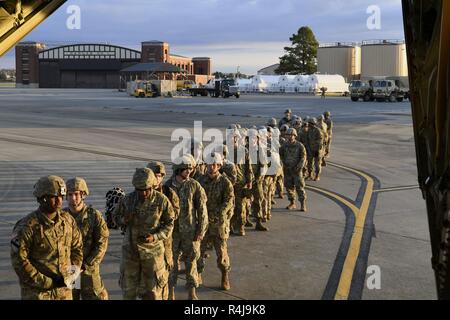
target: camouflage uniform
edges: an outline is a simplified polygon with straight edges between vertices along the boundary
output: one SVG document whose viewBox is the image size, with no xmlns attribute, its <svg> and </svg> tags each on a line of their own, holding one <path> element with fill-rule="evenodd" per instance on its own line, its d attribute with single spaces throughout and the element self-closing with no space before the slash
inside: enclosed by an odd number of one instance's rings
<svg viewBox="0 0 450 320">
<path fill-rule="evenodd" d="M 256 155 L 257 159 L 250 159 L 250 161 L 254 178 L 252 182 L 252 186 L 251 193 L 253 197 L 251 208 L 253 216 L 257 219 L 257 221 L 255 229 L 259 231 L 267 231 L 267 228 L 261 224 L 264 219 L 262 208 L 263 203 L 265 195 L 263 189 L 263 183 L 265 175 L 266 169 L 266 164 L 261 163 L 260 154 L 261 150 L 258 148 Z"/>
<path fill-rule="evenodd" d="M 293 119 L 291 116 L 289 119 L 285 116 L 280 120 L 278 124 L 278 128 L 280 128 L 280 130 L 283 125 L 289 125 L 287 126 L 291 127 L 293 120 Z M 287 109 L 285 112 L 285 115 L 289 114 L 293 114 L 292 113 L 291 109 Z"/>
<path fill-rule="evenodd" d="M 249 163 L 248 154 L 248 150 L 244 148 L 244 158 L 242 161 L 238 161 L 238 147 L 234 147 L 234 160 L 236 172 L 236 181 L 233 185 L 235 198 L 234 214 L 231 222 L 233 230 L 241 235 L 245 235 L 245 229 L 244 227 L 246 223 L 247 215 L 248 210 L 246 210 L 250 195 L 250 190 L 246 189 L 246 185 L 252 182 L 253 178 L 253 174 L 252 169 Z"/>
<path fill-rule="evenodd" d="M 288 141 L 280 149 L 280 155 L 283 165 L 285 180 L 285 184 L 290 202 L 288 209 L 294 208 L 296 199 L 296 191 L 303 210 L 305 208 L 306 202 L 305 182 L 303 176 L 303 168 L 305 164 L 306 156 L 306 150 L 302 143 L 295 141 L 293 144 Z M 296 135 L 295 129 L 290 129 L 292 133 Z"/>
<path fill-rule="evenodd" d="M 308 176 L 312 178 L 312 171 L 314 167 L 315 176 L 314 179 L 317 180 L 320 178 L 321 168 L 324 146 L 324 142 L 325 136 L 321 129 L 317 127 L 312 123 L 310 123 L 308 131 L 306 137 L 306 145 L 308 156 Z"/>
<path fill-rule="evenodd" d="M 71 280 L 70 267 L 74 266 L 81 268 L 83 260 L 83 249 L 82 236 L 75 221 L 69 213 L 60 210 L 56 211 L 53 221 L 44 213 L 38 209 L 17 222 L 14 227 L 11 242 L 11 261 L 14 269 L 19 278 L 22 299 L 27 300 L 72 300 L 72 290 L 65 285 Z M 65 182 L 60 177 L 49 176 L 41 178 L 35 186 L 34 194 L 38 199 L 46 195 L 59 196 L 65 196 Z"/>
<path fill-rule="evenodd" d="M 83 264 L 84 270 L 81 274 L 81 293 L 79 289 L 74 289 L 73 294 L 75 300 L 79 300 L 80 296 L 84 300 L 103 300 L 107 299 L 107 293 L 100 275 L 100 264 L 106 252 L 107 248 L 109 233 L 106 223 L 102 216 L 101 212 L 90 206 L 85 205 L 81 212 L 75 214 L 71 214 L 75 220 L 83 238 Z M 64 211 L 70 212 L 69 208 L 65 208 Z"/>
<path fill-rule="evenodd" d="M 207 203 L 209 224 L 207 232 L 201 244 L 201 257 L 198 264 L 198 272 L 202 274 L 205 264 L 205 253 L 209 242 L 213 244 L 217 255 L 217 265 L 222 273 L 228 273 L 230 269 L 230 261 L 227 248 L 227 242 L 229 235 L 230 222 L 233 206 L 234 208 L 234 191 L 231 182 L 223 175 L 219 173 L 216 177 L 211 177 L 208 173 L 201 177 L 199 182 L 205 190 L 207 197 Z"/>
<path fill-rule="evenodd" d="M 164 254 L 164 240 L 171 236 L 174 224 L 174 212 L 169 200 L 161 193 L 152 189 L 147 198 L 140 200 L 136 191 L 126 195 L 119 204 L 113 215 L 116 223 L 120 226 L 126 226 L 122 249 L 121 274 L 119 282 L 122 289 L 124 299 L 133 300 L 137 299 L 140 282 L 143 276 L 144 286 L 143 298 L 161 300 L 168 280 L 168 274 Z M 153 172 L 147 168 L 137 169 L 133 179 L 133 184 L 136 188 L 145 190 L 154 186 L 155 180 Z M 146 238 L 151 235 L 155 239 L 150 243 Z M 143 187 L 143 181 L 147 181 Z"/>
<path fill-rule="evenodd" d="M 325 112 L 324 114 L 325 118 L 325 122 L 327 125 L 327 130 L 328 138 L 326 143 L 325 156 L 325 157 L 329 157 L 331 142 L 332 142 L 332 138 L 333 122 L 330 117 L 330 113 L 329 112 Z"/>
<path fill-rule="evenodd" d="M 200 257 L 200 242 L 192 240 L 197 236 L 204 237 L 208 226 L 208 217 L 206 204 L 207 200 L 205 192 L 199 183 L 195 180 L 190 178 L 180 184 L 177 181 L 174 174 L 163 186 L 173 189 L 179 197 L 180 203 L 180 213 L 175 225 L 173 236 L 173 260 L 174 266 L 170 274 L 169 287 L 173 288 L 177 285 L 177 280 L 179 267 L 178 262 L 180 254 L 185 263 L 186 279 L 186 284 L 188 288 L 197 288 L 199 285 L 198 279 L 197 262 Z"/>
</svg>

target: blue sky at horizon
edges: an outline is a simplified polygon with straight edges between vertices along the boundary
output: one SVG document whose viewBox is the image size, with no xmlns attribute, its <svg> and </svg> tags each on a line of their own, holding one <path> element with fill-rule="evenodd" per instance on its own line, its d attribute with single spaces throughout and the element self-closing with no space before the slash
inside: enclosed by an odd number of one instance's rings
<svg viewBox="0 0 450 320">
<path fill-rule="evenodd" d="M 70 0 L 23 40 L 57 43 L 71 42 L 109 43 L 139 50 L 141 41 L 158 40 L 169 42 L 171 49 L 171 53 L 188 56 L 208 56 L 213 58 L 213 71 L 235 72 L 238 66 L 243 73 L 255 74 L 257 70 L 278 62 L 278 58 L 284 54 L 283 46 L 290 45 L 289 37 L 304 25 L 310 26 L 319 42 L 358 42 L 371 39 L 404 39 L 401 0 L 318 0 L 314 2 L 303 0 L 134 0 L 125 1 L 114 0 Z M 69 16 L 66 9 L 71 5 L 78 5 L 81 10 L 81 30 L 68 30 L 65 23 Z M 366 23 L 370 15 L 366 11 L 370 5 L 377 5 L 381 10 L 381 30 L 368 30 Z M 0 59 L 0 68 L 14 67 L 14 49 Z"/>
</svg>

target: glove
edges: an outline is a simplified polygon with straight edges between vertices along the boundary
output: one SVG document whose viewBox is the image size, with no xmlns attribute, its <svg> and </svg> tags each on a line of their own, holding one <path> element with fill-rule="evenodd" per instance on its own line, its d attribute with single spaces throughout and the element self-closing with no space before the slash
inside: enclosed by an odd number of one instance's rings
<svg viewBox="0 0 450 320">
<path fill-rule="evenodd" d="M 62 277 L 56 277 L 58 278 L 53 278 L 53 286 L 56 288 L 62 288 L 66 287 L 66 285 L 64 281 L 64 278 Z"/>
</svg>

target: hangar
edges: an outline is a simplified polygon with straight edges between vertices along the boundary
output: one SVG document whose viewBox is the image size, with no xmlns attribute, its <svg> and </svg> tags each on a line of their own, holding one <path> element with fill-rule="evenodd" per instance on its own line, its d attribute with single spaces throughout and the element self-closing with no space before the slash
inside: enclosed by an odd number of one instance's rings
<svg viewBox="0 0 450 320">
<path fill-rule="evenodd" d="M 141 58 L 141 53 L 130 49 L 112 45 L 83 44 L 58 47 L 42 51 L 38 54 L 39 64 L 39 87 L 44 88 L 118 88 L 119 84 L 119 76 L 120 70 L 140 62 Z"/>
<path fill-rule="evenodd" d="M 179 76 L 185 79 L 193 80 L 198 83 L 205 84 L 211 77 L 211 59 L 207 57 L 197 57 L 191 58 L 170 53 L 170 47 L 168 43 L 159 41 L 147 41 L 142 43 L 141 51 L 115 45 L 105 44 L 74 44 L 48 48 L 44 44 L 36 42 L 21 42 L 16 47 L 16 87 L 65 88 L 112 88 L 117 89 L 122 87 L 122 70 L 127 70 L 134 65 L 152 63 L 167 64 L 169 68 L 173 66 L 181 72 L 172 75 L 175 79 Z"/>
</svg>

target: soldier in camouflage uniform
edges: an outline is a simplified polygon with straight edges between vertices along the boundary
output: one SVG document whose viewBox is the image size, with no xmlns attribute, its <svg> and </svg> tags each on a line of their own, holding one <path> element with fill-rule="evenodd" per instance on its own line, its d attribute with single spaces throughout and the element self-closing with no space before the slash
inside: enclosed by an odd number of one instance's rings
<svg viewBox="0 0 450 320">
<path fill-rule="evenodd" d="M 321 164 L 322 166 L 326 166 L 325 155 L 325 151 L 327 147 L 328 135 L 328 127 L 325 121 L 325 119 L 323 115 L 320 115 L 317 119 L 317 126 L 322 132 L 324 136 L 323 149 L 323 154 L 321 158 Z"/>
<path fill-rule="evenodd" d="M 73 296 L 74 300 L 80 300 L 81 297 L 84 300 L 108 300 L 108 293 L 104 286 L 100 273 L 100 266 L 107 249 L 109 233 L 106 223 L 102 216 L 101 212 L 95 209 L 91 206 L 86 205 L 85 200 L 89 194 L 89 190 L 86 181 L 82 178 L 76 177 L 66 181 L 67 191 L 67 198 L 69 206 L 63 210 L 70 213 L 77 223 L 78 227 L 81 232 L 83 240 L 83 263 L 81 277 L 81 289 L 73 289 Z"/>
<path fill-rule="evenodd" d="M 61 210 L 63 198 L 66 194 L 66 185 L 62 178 L 55 176 L 49 176 L 40 178 L 35 185 L 33 194 L 37 199 L 39 205 L 38 209 L 17 222 L 14 227 L 11 242 L 11 257 L 12 265 L 19 278 L 22 300 L 72 300 L 72 290 L 67 286 L 71 286 L 83 263 L 83 243 L 82 236 L 73 217 L 68 213 Z"/>
<path fill-rule="evenodd" d="M 298 141 L 303 144 L 306 150 L 307 154 L 306 160 L 307 158 L 308 160 L 308 152 L 307 137 L 307 133 L 309 129 L 309 117 L 307 117 L 308 121 L 305 120 L 302 125 L 302 126 L 298 132 L 297 141 Z M 310 178 L 309 173 L 312 170 L 309 170 L 309 164 L 307 160 L 306 163 L 303 169 L 303 176 L 305 180 Z"/>
<path fill-rule="evenodd" d="M 321 167 L 324 148 L 324 142 L 325 136 L 321 129 L 317 127 L 317 122 L 315 118 L 309 119 L 308 131 L 306 137 L 306 145 L 308 156 L 308 176 L 311 177 L 315 182 L 320 180 Z M 312 170 L 314 170 L 314 179 L 312 174 Z"/>
<path fill-rule="evenodd" d="M 326 143 L 325 156 L 326 157 L 328 158 L 329 156 L 331 143 L 332 141 L 332 136 L 333 122 L 331 119 L 331 114 L 329 111 L 325 111 L 324 114 L 325 123 L 327 124 L 327 130 L 328 138 Z"/>
<path fill-rule="evenodd" d="M 222 154 L 223 156 L 223 165 L 221 166 L 220 173 L 227 177 L 234 187 L 236 185 L 237 181 L 237 177 L 238 173 L 237 172 L 236 165 L 232 162 L 227 159 L 228 155 L 228 148 L 225 144 L 221 146 L 222 151 L 218 150 L 217 151 L 217 152 Z M 235 205 L 234 198 L 233 201 L 233 205 L 230 210 L 228 214 L 230 217 L 230 221 L 234 215 L 234 211 Z"/>
<path fill-rule="evenodd" d="M 277 175 L 275 179 L 276 189 L 276 193 L 278 194 L 278 198 L 283 199 L 284 199 L 284 171 L 281 169 Z M 286 141 L 286 133 L 289 128 L 290 127 L 286 124 L 280 128 L 279 137 L 279 146 L 282 146 Z"/>
<path fill-rule="evenodd" d="M 287 109 L 286 111 L 285 109 L 284 117 L 279 121 L 278 126 L 280 129 L 281 131 L 281 127 L 286 124 L 286 126 L 287 124 L 290 128 L 292 124 L 292 113 L 291 109 Z"/>
<path fill-rule="evenodd" d="M 268 231 L 268 228 L 262 224 L 263 220 L 262 204 L 264 195 L 263 188 L 263 182 L 266 168 L 264 167 L 268 164 L 263 163 L 260 158 L 260 153 L 264 151 L 261 147 L 260 141 L 260 137 L 257 129 L 250 129 L 249 134 L 248 143 L 250 155 L 250 162 L 254 178 L 253 181 L 251 191 L 253 197 L 252 206 L 252 211 L 253 215 L 256 219 L 256 223 L 255 228 L 256 231 Z"/>
<path fill-rule="evenodd" d="M 154 189 L 156 179 L 153 171 L 147 168 L 137 168 L 133 176 L 132 183 L 135 188 L 133 192 L 126 195 L 120 202 L 113 215 L 117 225 L 125 227 L 125 235 L 123 241 L 122 250 L 121 273 L 119 282 L 125 300 L 134 300 L 138 297 L 140 282 L 144 281 L 143 300 L 161 300 L 168 280 L 168 274 L 164 254 L 164 240 L 171 236 L 174 224 L 174 212 L 171 204 L 167 197 Z"/>
<path fill-rule="evenodd" d="M 180 208 L 180 202 L 178 196 L 174 190 L 166 186 L 162 183 L 165 176 L 166 172 L 164 164 L 158 161 L 152 161 L 148 163 L 147 168 L 151 169 L 154 172 L 156 180 L 155 189 L 156 190 L 164 194 L 169 200 L 174 210 L 174 222 L 178 219 Z M 173 238 L 173 234 L 164 241 L 166 266 L 167 266 L 169 273 L 173 267 L 173 252 L 172 248 Z M 164 300 L 167 300 L 168 296 L 168 289 L 163 293 Z M 175 225 L 174 228 L 175 231 Z"/>
<path fill-rule="evenodd" d="M 221 288 L 224 290 L 230 290 L 229 276 L 230 266 L 230 260 L 228 255 L 227 242 L 229 236 L 230 222 L 233 211 L 234 203 L 234 191 L 231 183 L 226 176 L 220 173 L 220 169 L 223 164 L 223 156 L 218 153 L 214 153 L 211 158 L 207 162 L 207 173 L 201 177 L 199 181 L 206 193 L 207 197 L 207 204 L 209 224 L 207 232 L 201 244 L 201 257 L 198 264 L 198 271 L 200 276 L 203 271 L 205 266 L 205 253 L 209 243 L 213 243 L 217 257 L 217 265 L 222 274 Z"/>
<path fill-rule="evenodd" d="M 180 211 L 178 219 L 175 222 L 175 230 L 173 234 L 173 260 L 174 266 L 170 274 L 169 285 L 169 300 L 175 300 L 175 288 L 177 281 L 179 267 L 178 263 L 180 255 L 185 264 L 186 280 L 190 300 L 197 300 L 196 289 L 199 285 L 197 262 L 200 257 L 200 244 L 205 235 L 208 225 L 208 216 L 206 204 L 207 198 L 204 190 L 198 182 L 190 177 L 192 171 L 195 167 L 195 160 L 191 157 L 186 155 L 175 160 L 172 167 L 173 173 L 172 177 L 166 181 L 165 186 L 174 190 L 180 199 Z"/>
<path fill-rule="evenodd" d="M 297 117 L 293 123 L 293 128 L 296 129 L 297 133 L 297 136 L 300 132 L 303 124 L 302 119 L 303 118 Z"/>
<path fill-rule="evenodd" d="M 247 221 L 247 213 L 246 206 L 249 199 L 252 185 L 253 175 L 252 170 L 248 158 L 248 151 L 242 143 L 241 137 L 240 133 L 233 137 L 233 158 L 231 161 L 235 164 L 236 174 L 236 182 L 233 184 L 234 188 L 235 201 L 234 214 L 231 223 L 231 227 L 234 233 L 241 236 L 245 236 L 245 228 Z M 253 226 L 248 220 L 249 225 Z"/>
<path fill-rule="evenodd" d="M 296 209 L 296 193 L 297 193 L 301 206 L 300 211 L 306 211 L 306 201 L 305 182 L 303 176 L 303 170 L 306 160 L 306 150 L 302 143 L 296 141 L 297 133 L 294 128 L 290 128 L 287 133 L 289 139 L 280 149 L 280 156 L 283 163 L 285 182 L 285 186 L 287 190 L 290 203 L 286 209 L 291 210 Z"/>
</svg>

